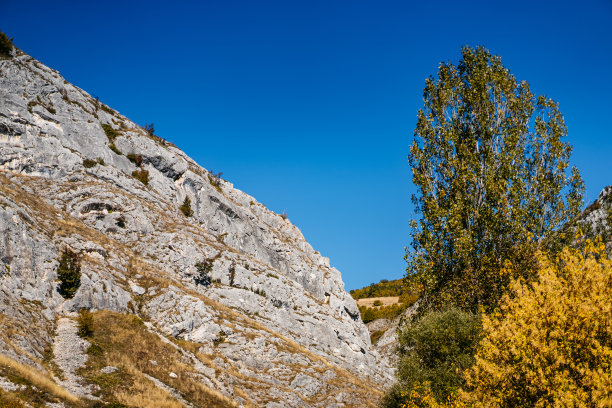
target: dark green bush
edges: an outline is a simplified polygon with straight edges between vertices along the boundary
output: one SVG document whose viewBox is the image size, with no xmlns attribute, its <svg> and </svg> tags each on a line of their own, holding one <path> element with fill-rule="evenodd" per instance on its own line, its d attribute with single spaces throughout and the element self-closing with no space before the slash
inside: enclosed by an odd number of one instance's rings
<svg viewBox="0 0 612 408">
<path fill-rule="evenodd" d="M 209 274 L 212 271 L 214 259 L 206 259 L 203 261 L 195 264 L 198 274 L 195 279 L 195 283 L 204 286 L 209 286 L 211 282 Z"/>
<path fill-rule="evenodd" d="M 112 144 L 115 140 L 118 135 L 118 133 L 111 125 L 103 123 L 101 126 L 107 137 Z"/>
<path fill-rule="evenodd" d="M 124 216 L 122 215 L 117 218 L 116 225 L 121 228 L 126 228 L 126 221 Z"/>
<path fill-rule="evenodd" d="M 145 124 L 143 127 L 144 130 L 151 136 L 153 136 L 155 131 L 154 128 L 154 124 L 152 123 L 148 124 Z"/>
<path fill-rule="evenodd" d="M 146 170 L 143 169 L 132 172 L 132 176 L 143 183 L 144 185 L 148 185 L 149 179 L 149 172 Z"/>
<path fill-rule="evenodd" d="M 112 115 L 116 114 L 114 113 L 116 112 L 107 106 L 103 104 L 100 104 L 100 109 L 101 109 L 105 112 L 110 114 Z"/>
<path fill-rule="evenodd" d="M 143 161 L 143 159 L 141 155 L 137 155 L 133 153 L 131 153 L 126 156 L 130 161 L 131 161 L 137 165 L 139 167 L 142 165 Z"/>
<path fill-rule="evenodd" d="M 187 217 L 191 217 L 193 215 L 193 211 L 191 207 L 191 202 L 189 198 L 187 197 L 185 197 L 185 199 L 183 203 L 179 208 L 182 213 Z"/>
<path fill-rule="evenodd" d="M 379 402 L 379 407 L 384 408 L 402 408 L 406 406 L 406 396 L 402 389 L 398 383 L 394 383 L 386 392 L 383 396 Z"/>
<path fill-rule="evenodd" d="M 374 309 L 366 307 L 363 307 L 359 308 L 363 322 L 368 323 L 379 318 L 375 313 Z"/>
<path fill-rule="evenodd" d="M 83 162 L 83 166 L 86 168 L 90 168 L 94 167 L 97 163 L 97 161 L 89 159 L 84 159 Z"/>
<path fill-rule="evenodd" d="M 77 321 L 78 325 L 78 332 L 77 332 L 80 337 L 91 337 L 93 334 L 93 325 L 94 327 L 93 317 L 92 313 L 86 309 L 81 309 L 79 312 L 79 316 Z"/>
<path fill-rule="evenodd" d="M 7 57 L 11 57 L 11 52 L 13 48 L 12 40 L 7 37 L 4 33 L 0 31 L 0 55 L 3 56 Z"/>
<path fill-rule="evenodd" d="M 223 173 L 222 172 L 216 173 L 212 171 L 210 171 L 208 175 L 209 183 L 218 190 L 217 191 L 221 192 L 221 177 Z"/>
<path fill-rule="evenodd" d="M 463 311 L 455 307 L 440 310 L 431 311 L 423 315 L 417 320 L 405 326 L 399 333 L 400 351 L 400 359 L 396 373 L 397 385 L 389 391 L 382 401 L 382 406 L 388 408 L 402 406 L 396 405 L 397 401 L 401 401 L 400 394 L 411 395 L 413 391 L 425 385 L 430 389 L 433 396 L 440 402 L 444 401 L 464 384 L 462 373 L 475 363 L 474 355 L 481 333 L 481 321 L 479 315 Z"/>
<path fill-rule="evenodd" d="M 122 155 L 122 152 L 115 146 L 114 142 L 111 142 L 109 146 L 110 149 L 115 153 L 119 155 Z"/>
<path fill-rule="evenodd" d="M 60 280 L 60 284 L 57 291 L 66 299 L 70 299 L 73 298 L 80 285 L 81 270 L 79 256 L 69 249 L 66 249 L 61 256 L 57 272 L 58 279 Z"/>
</svg>

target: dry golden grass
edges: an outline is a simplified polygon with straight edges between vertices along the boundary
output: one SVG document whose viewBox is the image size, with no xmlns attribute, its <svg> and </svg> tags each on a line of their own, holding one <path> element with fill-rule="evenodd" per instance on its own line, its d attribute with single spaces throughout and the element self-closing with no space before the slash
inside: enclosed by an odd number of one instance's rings
<svg viewBox="0 0 612 408">
<path fill-rule="evenodd" d="M 28 381 L 37 387 L 65 401 L 72 403 L 79 403 L 79 398 L 57 384 L 52 380 L 50 375 L 25 364 L 19 362 L 7 356 L 0 354 L 0 365 L 14 370 L 19 376 Z"/>
<path fill-rule="evenodd" d="M 147 378 L 142 373 L 127 356 L 118 356 L 120 361 L 115 363 L 126 371 L 133 379 L 130 385 L 129 389 L 119 389 L 114 395 L 118 401 L 129 406 L 140 407 L 171 408 L 185 408 L 185 405 L 178 401 L 167 391 L 157 386 L 154 382 Z"/>
<path fill-rule="evenodd" d="M 81 374 L 102 387 L 102 396 L 115 399 L 128 405 L 141 407 L 151 406 L 172 408 L 183 405 L 165 390 L 161 389 L 146 376 L 154 377 L 175 390 L 186 400 L 197 406 L 210 407 L 231 407 L 236 406 L 229 398 L 199 382 L 196 376 L 197 372 L 184 358 L 183 354 L 172 345 L 161 340 L 156 334 L 149 332 L 143 322 L 135 316 L 106 311 L 94 312 L 94 330 L 91 342 L 101 350 L 92 354 Z M 121 371 L 114 377 L 101 377 L 99 373 L 101 368 L 108 365 L 117 366 Z M 171 371 L 176 374 L 177 378 L 170 378 Z"/>
<path fill-rule="evenodd" d="M 376 307 L 381 306 L 383 307 L 399 303 L 399 297 L 374 297 L 372 298 L 362 298 L 356 300 L 358 306 Z M 373 305 L 377 300 L 382 304 L 375 306 Z"/>
<path fill-rule="evenodd" d="M 2 388 L 0 388 L 0 407 L 5 408 L 26 408 L 25 404 L 12 392 L 4 392 Z"/>
</svg>

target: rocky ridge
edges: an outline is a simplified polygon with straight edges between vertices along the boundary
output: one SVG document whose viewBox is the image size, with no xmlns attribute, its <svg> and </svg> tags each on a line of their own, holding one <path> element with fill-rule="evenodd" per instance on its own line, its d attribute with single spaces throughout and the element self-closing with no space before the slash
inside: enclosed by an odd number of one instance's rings
<svg viewBox="0 0 612 408">
<path fill-rule="evenodd" d="M 48 357 L 60 319 L 73 318 L 79 309 L 106 310 L 137 316 L 145 323 L 147 330 L 178 348 L 193 377 L 232 404 L 243 406 L 292 407 L 373 406 L 382 386 L 393 377 L 387 361 L 374 350 L 354 300 L 345 290 L 340 273 L 303 238 L 297 226 L 197 164 L 177 147 L 149 133 L 113 109 L 107 107 L 29 55 L 17 51 L 15 56 L 0 61 L 0 353 L 52 374 L 53 357 Z M 57 268 L 60 255 L 67 248 L 80 254 L 81 285 L 73 298 L 66 300 L 57 291 Z M 177 404 L 198 406 L 166 378 L 153 378 L 177 394 Z M 188 197 L 193 214 L 187 217 L 178 209 Z M 80 379 L 89 390 L 86 378 Z"/>
</svg>

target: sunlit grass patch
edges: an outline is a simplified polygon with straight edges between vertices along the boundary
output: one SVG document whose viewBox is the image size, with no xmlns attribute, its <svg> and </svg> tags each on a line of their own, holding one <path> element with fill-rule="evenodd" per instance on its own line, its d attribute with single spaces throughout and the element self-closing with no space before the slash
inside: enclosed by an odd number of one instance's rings
<svg viewBox="0 0 612 408">
<path fill-rule="evenodd" d="M 93 333 L 91 337 L 90 357 L 85 367 L 80 370 L 80 374 L 90 382 L 100 387 L 98 395 L 106 400 L 115 400 L 130 406 L 183 407 L 183 404 L 166 390 L 157 386 L 149 377 L 153 377 L 175 390 L 185 400 L 197 406 L 216 407 L 230 407 L 234 405 L 228 398 L 202 384 L 196 376 L 197 372 L 178 349 L 147 329 L 143 321 L 134 315 L 116 313 L 108 311 L 93 312 Z M 105 370 L 106 374 L 102 369 L 109 366 L 116 367 L 116 371 Z"/>
</svg>

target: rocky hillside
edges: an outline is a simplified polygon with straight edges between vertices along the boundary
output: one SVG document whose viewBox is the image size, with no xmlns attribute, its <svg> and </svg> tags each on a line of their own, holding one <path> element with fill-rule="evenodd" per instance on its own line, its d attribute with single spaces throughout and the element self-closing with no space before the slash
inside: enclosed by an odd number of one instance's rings
<svg viewBox="0 0 612 408">
<path fill-rule="evenodd" d="M 553 249 L 557 250 L 564 246 L 568 246 L 581 247 L 583 243 L 586 239 L 593 240 L 601 238 L 602 242 L 606 245 L 608 255 L 612 255 L 612 186 L 606 186 L 600 193 L 597 199 L 586 208 L 582 213 L 566 224 L 558 231 L 554 234 L 553 239 L 544 242 L 544 244 Z"/>
<path fill-rule="evenodd" d="M 562 231 L 566 233 L 570 230 L 575 234 L 578 229 L 584 234 L 586 238 L 594 239 L 599 236 L 607 246 L 608 252 L 612 251 L 612 186 L 606 186 L 600 193 L 598 197 L 592 204 L 588 206 L 578 218 L 564 227 Z"/>
<path fill-rule="evenodd" d="M 0 358 L 0 398 L 18 398 L 33 406 L 102 406 L 112 402 L 132 406 L 213 406 L 294 407 L 375 406 L 377 396 L 392 377 L 392 370 L 373 348 L 354 300 L 345 290 L 340 273 L 306 241 L 296 226 L 200 166 L 175 146 L 150 133 L 65 80 L 60 74 L 16 49 L 10 57 L 0 59 Z M 58 266 L 63 255 L 76 253 L 71 270 L 80 271 L 80 283 L 72 299 L 59 294 Z M 77 325 L 77 313 L 84 308 L 93 312 L 87 317 Z M 93 331 L 78 336 L 84 325 Z"/>
</svg>

